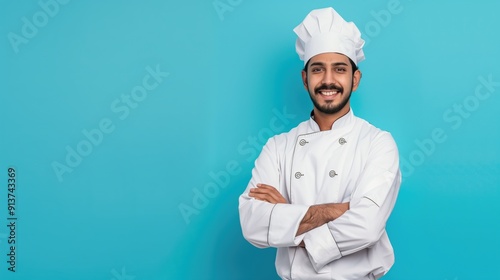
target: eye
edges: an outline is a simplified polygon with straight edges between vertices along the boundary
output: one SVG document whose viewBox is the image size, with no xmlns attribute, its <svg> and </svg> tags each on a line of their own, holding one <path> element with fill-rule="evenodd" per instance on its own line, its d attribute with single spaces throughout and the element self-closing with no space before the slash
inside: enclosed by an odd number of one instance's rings
<svg viewBox="0 0 500 280">
<path fill-rule="evenodd" d="M 334 70 L 336 70 L 336 72 L 343 73 L 347 71 L 348 70 L 344 67 L 338 67 Z"/>
<path fill-rule="evenodd" d="M 311 72 L 314 73 L 318 73 L 322 71 L 322 68 L 318 67 L 313 67 L 312 69 L 311 67 Z"/>
</svg>

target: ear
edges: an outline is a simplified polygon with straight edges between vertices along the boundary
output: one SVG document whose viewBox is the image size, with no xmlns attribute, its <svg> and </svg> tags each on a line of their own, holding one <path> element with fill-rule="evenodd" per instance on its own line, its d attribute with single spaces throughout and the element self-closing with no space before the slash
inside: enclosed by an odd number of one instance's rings
<svg viewBox="0 0 500 280">
<path fill-rule="evenodd" d="M 308 91 L 308 86 L 307 75 L 306 71 L 302 70 L 301 75 L 302 73 L 302 79 L 305 90 Z"/>
<path fill-rule="evenodd" d="M 358 88 L 362 75 L 361 71 L 358 68 L 358 71 L 357 69 L 353 75 L 353 81 L 352 90 L 353 92 Z"/>
</svg>

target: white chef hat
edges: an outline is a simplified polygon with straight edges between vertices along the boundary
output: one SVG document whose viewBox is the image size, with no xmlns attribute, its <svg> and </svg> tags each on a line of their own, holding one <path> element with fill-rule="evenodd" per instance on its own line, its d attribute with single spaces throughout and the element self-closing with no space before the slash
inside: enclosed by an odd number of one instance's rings
<svg viewBox="0 0 500 280">
<path fill-rule="evenodd" d="M 362 48 L 364 43 L 360 32 L 353 22 L 346 22 L 332 7 L 327 8 L 312 10 L 301 23 L 294 30 L 298 37 L 296 43 L 296 50 L 301 60 L 303 60 L 305 65 L 310 58 L 318 54 L 329 52 L 334 52 L 343 54 L 350 58 L 356 65 L 365 58 Z"/>
</svg>

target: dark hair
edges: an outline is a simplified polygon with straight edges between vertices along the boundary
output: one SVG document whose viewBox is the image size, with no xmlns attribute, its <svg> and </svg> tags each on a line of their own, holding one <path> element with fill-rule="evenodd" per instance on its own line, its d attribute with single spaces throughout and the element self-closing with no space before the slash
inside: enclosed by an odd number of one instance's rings
<svg viewBox="0 0 500 280">
<path fill-rule="evenodd" d="M 354 76 L 355 71 L 359 70 L 358 69 L 357 65 L 348 57 L 350 63 L 352 67 L 352 73 Z M 303 71 L 307 73 L 308 68 L 310 60 L 309 59 L 303 69 Z"/>
</svg>

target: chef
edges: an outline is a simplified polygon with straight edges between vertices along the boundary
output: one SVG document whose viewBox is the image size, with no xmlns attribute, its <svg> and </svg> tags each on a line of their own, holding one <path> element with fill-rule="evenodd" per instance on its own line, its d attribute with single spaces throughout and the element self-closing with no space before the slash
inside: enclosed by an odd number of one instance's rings
<svg viewBox="0 0 500 280">
<path fill-rule="evenodd" d="M 395 204 L 401 181 L 397 146 L 390 134 L 355 116 L 350 105 L 350 95 L 359 85 L 362 76 L 357 64 L 364 59 L 363 47 L 364 42 L 358 29 L 352 22 L 347 22 L 332 8 L 312 10 L 294 31 L 297 35 L 296 50 L 304 65 L 302 80 L 314 106 L 310 118 L 288 132 L 270 138 L 256 161 L 249 184 L 239 199 L 239 212 L 243 236 L 253 245 L 260 248 L 277 247 L 276 266 L 277 272 L 282 279 L 378 279 L 387 273 L 394 262 L 394 253 L 386 231 L 386 223 Z"/>
</svg>

